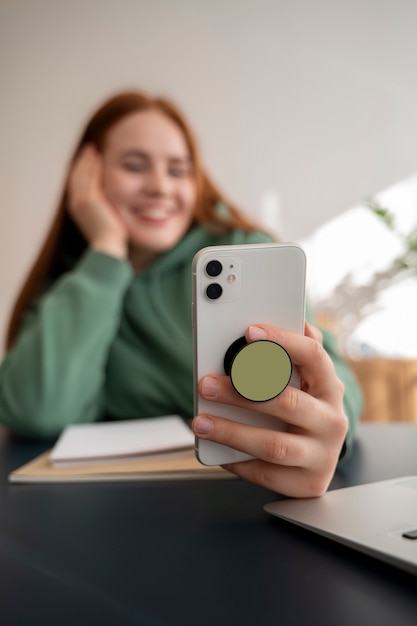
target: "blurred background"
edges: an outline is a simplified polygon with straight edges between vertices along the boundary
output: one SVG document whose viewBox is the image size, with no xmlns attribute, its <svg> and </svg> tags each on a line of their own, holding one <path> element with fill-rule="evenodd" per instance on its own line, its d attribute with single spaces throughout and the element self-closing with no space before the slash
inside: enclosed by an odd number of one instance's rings
<svg viewBox="0 0 417 626">
<path fill-rule="evenodd" d="M 416 271 L 390 267 L 403 255 L 417 221 L 417 85 L 415 63 L 417 56 L 417 2 L 409 0 L 167 0 L 0 0 L 0 70 L 1 80 L 0 151 L 0 333 L 3 338 L 11 304 L 51 220 L 71 149 L 86 119 L 101 101 L 120 89 L 136 87 L 171 98 L 185 113 L 199 137 L 206 166 L 225 193 L 246 211 L 284 239 L 300 241 L 306 248 L 309 260 L 308 283 L 310 297 L 322 322 L 333 328 L 349 358 L 417 359 L 416 334 L 413 327 L 416 307 Z M 395 229 L 368 207 L 371 199 L 394 215 Z M 379 275 L 386 271 L 389 275 L 385 283 Z"/>
</svg>

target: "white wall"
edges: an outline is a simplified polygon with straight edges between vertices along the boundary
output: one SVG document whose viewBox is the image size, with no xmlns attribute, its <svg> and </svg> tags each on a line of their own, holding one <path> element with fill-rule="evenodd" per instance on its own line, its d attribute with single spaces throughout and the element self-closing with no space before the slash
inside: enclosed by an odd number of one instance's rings
<svg viewBox="0 0 417 626">
<path fill-rule="evenodd" d="M 40 243 L 52 214 L 69 154 L 86 117 L 104 97 L 121 88 L 140 87 L 172 97 L 187 114 L 199 136 L 208 168 L 222 188 L 251 214 L 259 214 L 266 193 L 271 191 L 279 195 L 281 211 L 280 229 L 286 239 L 300 239 L 310 234 L 318 225 L 370 195 L 415 172 L 417 131 L 416 38 L 417 2 L 409 0 L 0 0 L 0 74 L 1 84 L 0 149 L 0 331 L 1 335 L 14 295 Z"/>
</svg>

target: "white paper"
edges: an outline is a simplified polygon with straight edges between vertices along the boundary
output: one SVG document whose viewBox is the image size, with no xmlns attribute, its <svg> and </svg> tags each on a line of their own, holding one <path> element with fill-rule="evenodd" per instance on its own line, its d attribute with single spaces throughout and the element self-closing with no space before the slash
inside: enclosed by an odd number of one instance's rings
<svg viewBox="0 0 417 626">
<path fill-rule="evenodd" d="M 120 459 L 131 459 L 138 456 L 190 450 L 194 448 L 194 436 L 191 430 L 179 416 L 172 415 L 162 417 L 120 421 L 70 425 L 66 427 L 55 444 L 50 457 L 52 464 L 58 466 L 80 464 L 84 462 L 105 461 L 112 461 Z"/>
</svg>

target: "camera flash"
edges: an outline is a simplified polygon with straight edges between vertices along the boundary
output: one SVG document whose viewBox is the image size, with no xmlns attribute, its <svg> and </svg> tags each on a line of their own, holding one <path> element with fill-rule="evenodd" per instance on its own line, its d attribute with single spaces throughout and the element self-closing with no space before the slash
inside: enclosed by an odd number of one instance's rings
<svg viewBox="0 0 417 626">
<path fill-rule="evenodd" d="M 234 283 L 236 279 L 236 276 L 233 274 L 229 274 L 227 277 L 227 282 L 230 284 Z"/>
</svg>

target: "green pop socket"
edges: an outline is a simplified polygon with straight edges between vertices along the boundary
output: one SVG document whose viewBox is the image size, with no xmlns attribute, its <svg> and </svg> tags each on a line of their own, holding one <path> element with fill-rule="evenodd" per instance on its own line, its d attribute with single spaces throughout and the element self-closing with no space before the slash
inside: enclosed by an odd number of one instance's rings
<svg viewBox="0 0 417 626">
<path fill-rule="evenodd" d="M 257 402 L 271 400 L 277 396 L 288 386 L 292 373 L 292 362 L 287 352 L 281 345 L 269 340 L 263 340 L 247 343 L 245 338 L 241 337 L 231 344 L 225 355 L 224 362 L 225 371 L 230 377 L 234 388 L 243 398 Z"/>
</svg>

